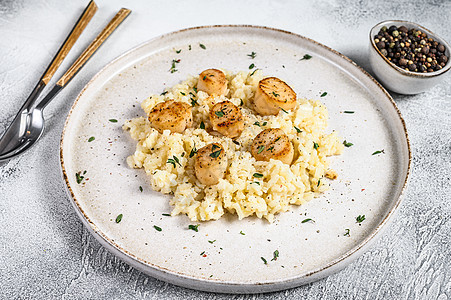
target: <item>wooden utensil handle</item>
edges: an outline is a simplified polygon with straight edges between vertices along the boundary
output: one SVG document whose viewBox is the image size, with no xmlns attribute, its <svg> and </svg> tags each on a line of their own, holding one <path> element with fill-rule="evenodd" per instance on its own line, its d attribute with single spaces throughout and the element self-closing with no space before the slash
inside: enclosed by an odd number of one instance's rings
<svg viewBox="0 0 451 300">
<path fill-rule="evenodd" d="M 46 86 L 51 79 L 75 43 L 86 27 L 96 12 L 98 7 L 93 0 L 92 0 L 85 9 L 77 22 L 61 47 L 41 78 L 41 80 Z"/>
<path fill-rule="evenodd" d="M 84 65 L 103 43 L 114 31 L 131 12 L 132 11 L 123 7 L 113 18 L 109 23 L 80 56 L 74 63 L 59 80 L 57 83 L 58 86 L 64 87 L 72 78 Z"/>
</svg>

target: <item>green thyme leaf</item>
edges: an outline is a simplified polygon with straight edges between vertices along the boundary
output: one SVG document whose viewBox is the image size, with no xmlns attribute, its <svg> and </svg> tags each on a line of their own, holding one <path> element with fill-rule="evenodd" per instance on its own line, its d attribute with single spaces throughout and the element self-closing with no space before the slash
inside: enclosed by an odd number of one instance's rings
<svg viewBox="0 0 451 300">
<path fill-rule="evenodd" d="M 263 174 L 259 173 L 255 173 L 254 172 L 253 177 L 258 178 L 262 178 L 263 176 Z"/>
<path fill-rule="evenodd" d="M 343 143 L 345 147 L 349 147 L 353 146 L 353 143 L 347 142 L 346 139 Z"/>
<path fill-rule="evenodd" d="M 344 236 L 348 236 L 349 238 L 350 234 L 350 229 L 345 229 L 345 231 Z"/>
<path fill-rule="evenodd" d="M 215 144 L 212 144 L 212 151 L 216 150 L 214 149 L 219 149 L 220 147 Z"/>
<path fill-rule="evenodd" d="M 253 59 L 255 58 L 257 53 L 255 52 L 251 52 L 251 54 L 246 55 Z"/>
<path fill-rule="evenodd" d="M 199 44 L 200 47 L 205 50 L 206 48 L 207 47 L 203 44 Z"/>
<path fill-rule="evenodd" d="M 310 218 L 306 218 L 308 219 L 304 219 L 301 223 L 306 223 L 312 221 L 310 222 L 314 223 L 314 220 Z"/>
<path fill-rule="evenodd" d="M 242 235 L 246 235 L 245 234 L 243 231 L 240 231 L 241 236 Z"/>
<path fill-rule="evenodd" d="M 263 257 L 261 257 L 261 260 L 265 263 L 263 264 L 267 265 L 267 260 Z"/>
<path fill-rule="evenodd" d="M 181 49 L 178 50 L 174 51 L 178 54 L 183 50 Z"/>
<path fill-rule="evenodd" d="M 174 159 L 169 158 L 167 161 L 167 163 L 168 163 L 172 164 L 174 168 L 176 167 L 176 163 Z"/>
<path fill-rule="evenodd" d="M 155 225 L 154 226 L 153 225 L 154 229 L 160 232 L 162 231 L 162 228 L 159 227 Z"/>
<path fill-rule="evenodd" d="M 240 99 L 240 106 L 243 106 L 244 103 L 242 99 Z"/>
<path fill-rule="evenodd" d="M 180 94 L 182 94 L 183 96 L 187 95 L 183 92 L 180 92 Z"/>
<path fill-rule="evenodd" d="M 257 154 L 259 154 L 264 150 L 265 146 L 262 145 L 257 148 L 258 150 Z"/>
<path fill-rule="evenodd" d="M 327 92 L 323 92 L 320 97 L 325 97 L 327 94 Z"/>
<path fill-rule="evenodd" d="M 249 64 L 249 69 L 253 69 L 255 66 L 255 65 L 253 62 L 250 66 Z"/>
<path fill-rule="evenodd" d="M 205 125 L 203 121 L 201 121 L 200 126 L 201 129 L 205 129 Z"/>
<path fill-rule="evenodd" d="M 139 186 L 140 193 L 141 192 L 143 192 L 143 190 L 142 186 Z"/>
<path fill-rule="evenodd" d="M 117 123 L 118 121 L 115 119 L 109 119 L 109 121 L 113 123 Z"/>
<path fill-rule="evenodd" d="M 260 182 L 251 182 L 256 184 L 259 185 L 260 185 Z"/>
<path fill-rule="evenodd" d="M 205 251 L 204 251 L 200 253 L 200 257 L 201 256 L 205 254 Z"/>
<path fill-rule="evenodd" d="M 302 59 L 299 60 L 308 60 L 312 58 L 312 56 L 308 54 L 305 54 Z"/>
<path fill-rule="evenodd" d="M 220 150 L 215 151 L 210 154 L 210 157 L 215 158 L 217 158 L 220 154 L 222 150 L 223 149 L 218 149 Z"/>
<path fill-rule="evenodd" d="M 88 141 L 89 142 L 91 142 L 95 140 L 95 137 L 93 136 L 89 138 Z"/>
<path fill-rule="evenodd" d="M 379 154 L 384 153 L 384 150 L 382 150 L 378 151 L 380 150 L 376 151 L 373 153 L 372 154 L 372 155 L 376 155 Z"/>
<path fill-rule="evenodd" d="M 294 127 L 297 132 L 297 133 L 301 133 L 302 132 L 298 127 L 294 126 Z"/>
<path fill-rule="evenodd" d="M 167 213 L 164 213 L 161 215 L 166 216 L 171 216 L 171 215 Z"/>
<path fill-rule="evenodd" d="M 276 97 L 278 97 L 280 95 L 278 94 L 273 91 L 272 94 Z"/>
<path fill-rule="evenodd" d="M 360 216 L 356 217 L 356 221 L 357 223 L 361 223 L 366 219 L 365 216 L 366 215 L 358 215 Z"/>
<path fill-rule="evenodd" d="M 84 177 L 84 176 L 81 175 L 81 171 L 79 172 L 78 172 L 74 175 L 76 175 L 76 180 L 77 184 L 79 184 L 83 181 Z"/>
<path fill-rule="evenodd" d="M 275 250 L 273 254 L 273 259 L 272 257 L 271 261 L 276 261 L 279 256 L 279 251 L 277 250 Z"/>
<path fill-rule="evenodd" d="M 197 100 L 192 98 L 190 98 L 191 100 L 191 104 L 193 108 L 197 103 L 198 106 Z"/>
<path fill-rule="evenodd" d="M 165 95 L 169 92 L 167 91 L 165 91 L 160 94 L 161 95 Z"/>
<path fill-rule="evenodd" d="M 288 114 L 288 111 L 284 110 L 286 109 L 280 108 L 284 113 Z"/>
<path fill-rule="evenodd" d="M 319 148 L 319 144 L 315 142 L 314 143 L 314 149 L 318 149 Z"/>
<path fill-rule="evenodd" d="M 194 146 L 191 151 L 189 155 L 190 159 L 191 158 L 197 153 L 197 150 L 194 143 Z"/>
<path fill-rule="evenodd" d="M 253 76 L 254 74 L 258 69 L 256 69 L 248 76 Z"/>
<path fill-rule="evenodd" d="M 354 111 L 344 111 L 344 113 L 350 114 L 354 114 Z"/>
<path fill-rule="evenodd" d="M 220 111 L 216 111 L 215 114 L 216 115 L 219 117 L 223 117 L 224 116 L 224 112 L 222 110 Z"/>
<path fill-rule="evenodd" d="M 124 214 L 119 214 L 116 218 L 115 222 L 118 223 L 120 223 L 122 219 L 123 215 Z"/>
<path fill-rule="evenodd" d="M 212 244 L 217 240 L 208 240 L 209 243 Z"/>
<path fill-rule="evenodd" d="M 318 188 L 321 182 L 321 179 L 319 179 L 317 185 Z"/>
<path fill-rule="evenodd" d="M 194 230 L 192 231 L 198 232 L 198 230 L 199 224 L 195 225 L 190 225 L 189 224 L 188 229 Z"/>
<path fill-rule="evenodd" d="M 180 163 L 179 159 L 175 156 L 173 156 L 174 161 L 180 166 L 182 166 Z"/>
</svg>

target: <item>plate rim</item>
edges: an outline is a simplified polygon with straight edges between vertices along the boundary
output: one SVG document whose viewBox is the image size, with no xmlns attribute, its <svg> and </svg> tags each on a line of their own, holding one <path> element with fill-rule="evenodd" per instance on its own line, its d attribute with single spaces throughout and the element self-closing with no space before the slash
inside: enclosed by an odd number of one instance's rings
<svg viewBox="0 0 451 300">
<path fill-rule="evenodd" d="M 226 24 L 224 25 L 210 25 L 190 27 L 177 30 L 157 36 L 141 43 L 124 52 L 108 63 L 94 75 L 78 94 L 69 111 L 62 130 L 59 149 L 60 163 L 60 169 L 66 192 L 79 218 L 88 230 L 102 246 L 128 264 L 152 277 L 181 286 L 204 291 L 226 293 L 251 293 L 272 292 L 300 286 L 328 276 L 342 269 L 362 255 L 390 224 L 404 197 L 410 177 L 412 158 L 410 142 L 405 121 L 392 97 L 380 83 L 366 71 L 349 58 L 338 51 L 305 36 L 285 30 L 266 26 L 242 24 Z M 266 282 L 238 282 L 199 277 L 185 274 L 159 266 L 140 258 L 126 250 L 110 239 L 101 231 L 97 227 L 86 214 L 77 200 L 69 182 L 64 161 L 63 151 L 65 134 L 74 109 L 85 92 L 97 79 L 103 73 L 113 65 L 131 53 L 155 41 L 168 38 L 175 35 L 190 31 L 203 30 L 213 30 L 217 29 L 236 28 L 277 32 L 307 41 L 337 55 L 339 59 L 343 59 L 364 74 L 374 84 L 380 89 L 392 105 L 402 126 L 408 153 L 407 169 L 400 193 L 394 204 L 382 220 L 362 241 L 345 253 L 321 267 L 309 272 L 288 278 Z"/>
</svg>

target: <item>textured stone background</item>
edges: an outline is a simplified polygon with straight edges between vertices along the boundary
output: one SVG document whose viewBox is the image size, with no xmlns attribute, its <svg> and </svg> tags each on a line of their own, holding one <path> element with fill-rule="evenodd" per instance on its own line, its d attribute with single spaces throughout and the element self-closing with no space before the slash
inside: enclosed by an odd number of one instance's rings
<svg viewBox="0 0 451 300">
<path fill-rule="evenodd" d="M 157 35 L 186 27 L 215 24 L 256 24 L 280 28 L 304 35 L 338 50 L 369 70 L 366 54 L 368 41 L 368 32 L 372 25 L 386 19 L 403 19 L 420 23 L 451 42 L 451 0 L 413 1 L 342 0 L 330 1 L 246 1 L 232 0 L 210 1 L 118 1 L 98 0 L 99 10 L 56 77 L 90 41 L 122 5 L 134 12 L 88 64 L 46 110 L 47 130 L 39 143 L 26 154 L 0 165 L 0 299 L 56 298 L 75 299 L 255 299 L 451 299 L 451 77 L 448 73 L 443 83 L 420 95 L 408 96 L 392 94 L 406 121 L 413 153 L 412 175 L 405 199 L 392 225 L 370 250 L 341 272 L 309 285 L 281 292 L 261 295 L 233 296 L 199 292 L 174 286 L 151 278 L 133 269 L 104 250 L 83 227 L 67 198 L 59 173 L 58 146 L 64 120 L 74 99 L 91 77 L 108 62 L 126 50 Z M 1 0 L 0 6 L 0 133 L 4 130 L 40 76 L 88 1 L 26 0 Z"/>
</svg>

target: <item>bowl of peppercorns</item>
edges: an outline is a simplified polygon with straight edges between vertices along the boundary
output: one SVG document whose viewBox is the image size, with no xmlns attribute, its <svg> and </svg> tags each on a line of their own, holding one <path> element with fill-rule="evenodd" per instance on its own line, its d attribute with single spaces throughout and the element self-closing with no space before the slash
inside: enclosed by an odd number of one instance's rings
<svg viewBox="0 0 451 300">
<path fill-rule="evenodd" d="M 446 41 L 427 29 L 413 22 L 392 20 L 382 22 L 373 27 L 370 32 L 370 47 L 369 54 L 370 62 L 373 72 L 382 84 L 388 89 L 401 94 L 418 94 L 432 87 L 441 81 L 445 73 L 449 71 L 451 67 L 450 59 L 450 46 Z"/>
</svg>

